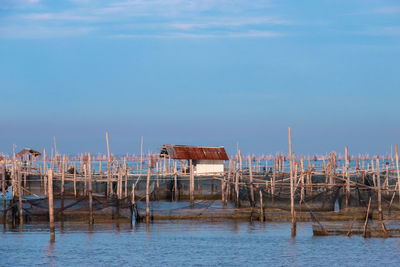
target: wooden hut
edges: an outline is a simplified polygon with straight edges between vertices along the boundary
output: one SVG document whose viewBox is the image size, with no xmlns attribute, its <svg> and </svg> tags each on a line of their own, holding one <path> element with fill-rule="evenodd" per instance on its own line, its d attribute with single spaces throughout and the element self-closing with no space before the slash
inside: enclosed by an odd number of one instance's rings
<svg viewBox="0 0 400 267">
<path fill-rule="evenodd" d="M 197 146 L 177 145 L 167 144 L 163 146 L 160 155 L 162 157 L 166 157 L 175 160 L 192 160 L 195 175 L 203 175 L 215 173 L 220 173 L 224 172 L 224 161 L 229 160 L 229 158 L 226 152 L 224 147 L 215 147 Z"/>
</svg>

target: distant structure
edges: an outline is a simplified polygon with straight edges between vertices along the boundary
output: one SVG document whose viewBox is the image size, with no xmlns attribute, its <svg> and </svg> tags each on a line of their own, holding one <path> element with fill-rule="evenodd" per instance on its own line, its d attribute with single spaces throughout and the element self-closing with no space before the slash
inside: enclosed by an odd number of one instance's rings
<svg viewBox="0 0 400 267">
<path fill-rule="evenodd" d="M 224 172 L 224 161 L 229 160 L 229 158 L 224 148 L 225 147 L 216 147 L 194 146 L 164 144 L 159 156 L 169 158 L 175 160 L 192 160 L 195 175 L 200 175 L 216 173 L 220 173 Z"/>
<path fill-rule="evenodd" d="M 18 158 L 22 158 L 32 160 L 37 158 L 35 157 L 41 156 L 41 154 L 40 152 L 29 148 L 25 148 L 16 154 L 17 159 Z"/>
</svg>

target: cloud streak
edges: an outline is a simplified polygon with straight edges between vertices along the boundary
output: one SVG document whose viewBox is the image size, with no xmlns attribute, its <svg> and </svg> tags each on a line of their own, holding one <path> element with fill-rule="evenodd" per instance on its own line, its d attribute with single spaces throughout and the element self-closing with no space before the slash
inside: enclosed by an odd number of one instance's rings
<svg viewBox="0 0 400 267">
<path fill-rule="evenodd" d="M 18 35 L 21 39 L 26 33 L 26 38 L 41 38 L 51 38 L 51 33 L 55 32 L 55 37 L 59 37 L 65 31 L 67 37 L 85 34 L 101 36 L 125 36 L 149 38 L 224 38 L 273 37 L 283 36 L 274 26 L 287 27 L 291 22 L 276 15 L 267 15 L 270 1 L 206 0 L 202 1 L 186 0 L 135 0 L 131 1 L 97 2 L 86 1 L 82 2 L 76 1 L 71 1 L 69 6 L 60 11 L 45 5 L 35 9 L 12 12 L 4 18 L 0 28 L 0 32 L 6 33 L 1 38 L 11 38 Z M 13 28 L 30 28 L 33 32 L 23 30 L 16 34 L 12 34 Z M 72 34 L 70 30 L 63 31 L 53 31 L 58 28 L 63 29 L 80 29 L 76 35 Z M 31 0 L 31 3 L 37 3 L 39 0 Z"/>
</svg>

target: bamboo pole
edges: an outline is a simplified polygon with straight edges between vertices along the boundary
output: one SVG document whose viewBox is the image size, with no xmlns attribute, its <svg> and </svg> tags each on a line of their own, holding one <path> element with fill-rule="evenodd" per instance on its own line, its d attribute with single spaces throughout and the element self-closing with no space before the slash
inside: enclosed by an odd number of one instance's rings
<svg viewBox="0 0 400 267">
<path fill-rule="evenodd" d="M 53 241 L 55 240 L 55 235 L 54 216 L 54 209 L 53 190 L 53 170 L 49 169 L 47 174 L 48 178 L 48 191 L 49 211 L 49 215 L 50 235 L 50 240 Z"/>
</svg>

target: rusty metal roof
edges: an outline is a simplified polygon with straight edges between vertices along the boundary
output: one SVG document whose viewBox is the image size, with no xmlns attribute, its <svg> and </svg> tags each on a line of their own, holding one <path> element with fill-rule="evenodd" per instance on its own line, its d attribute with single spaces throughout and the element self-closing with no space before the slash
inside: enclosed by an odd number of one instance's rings
<svg viewBox="0 0 400 267">
<path fill-rule="evenodd" d="M 41 153 L 37 151 L 32 149 L 27 148 L 22 150 L 16 154 L 16 157 L 21 157 L 26 154 L 32 154 L 34 156 L 41 156 Z"/>
<path fill-rule="evenodd" d="M 168 155 L 171 159 L 188 160 L 229 160 L 228 156 L 224 148 L 225 147 L 211 147 L 197 146 L 175 145 L 164 145 L 161 151 L 161 155 Z"/>
</svg>

